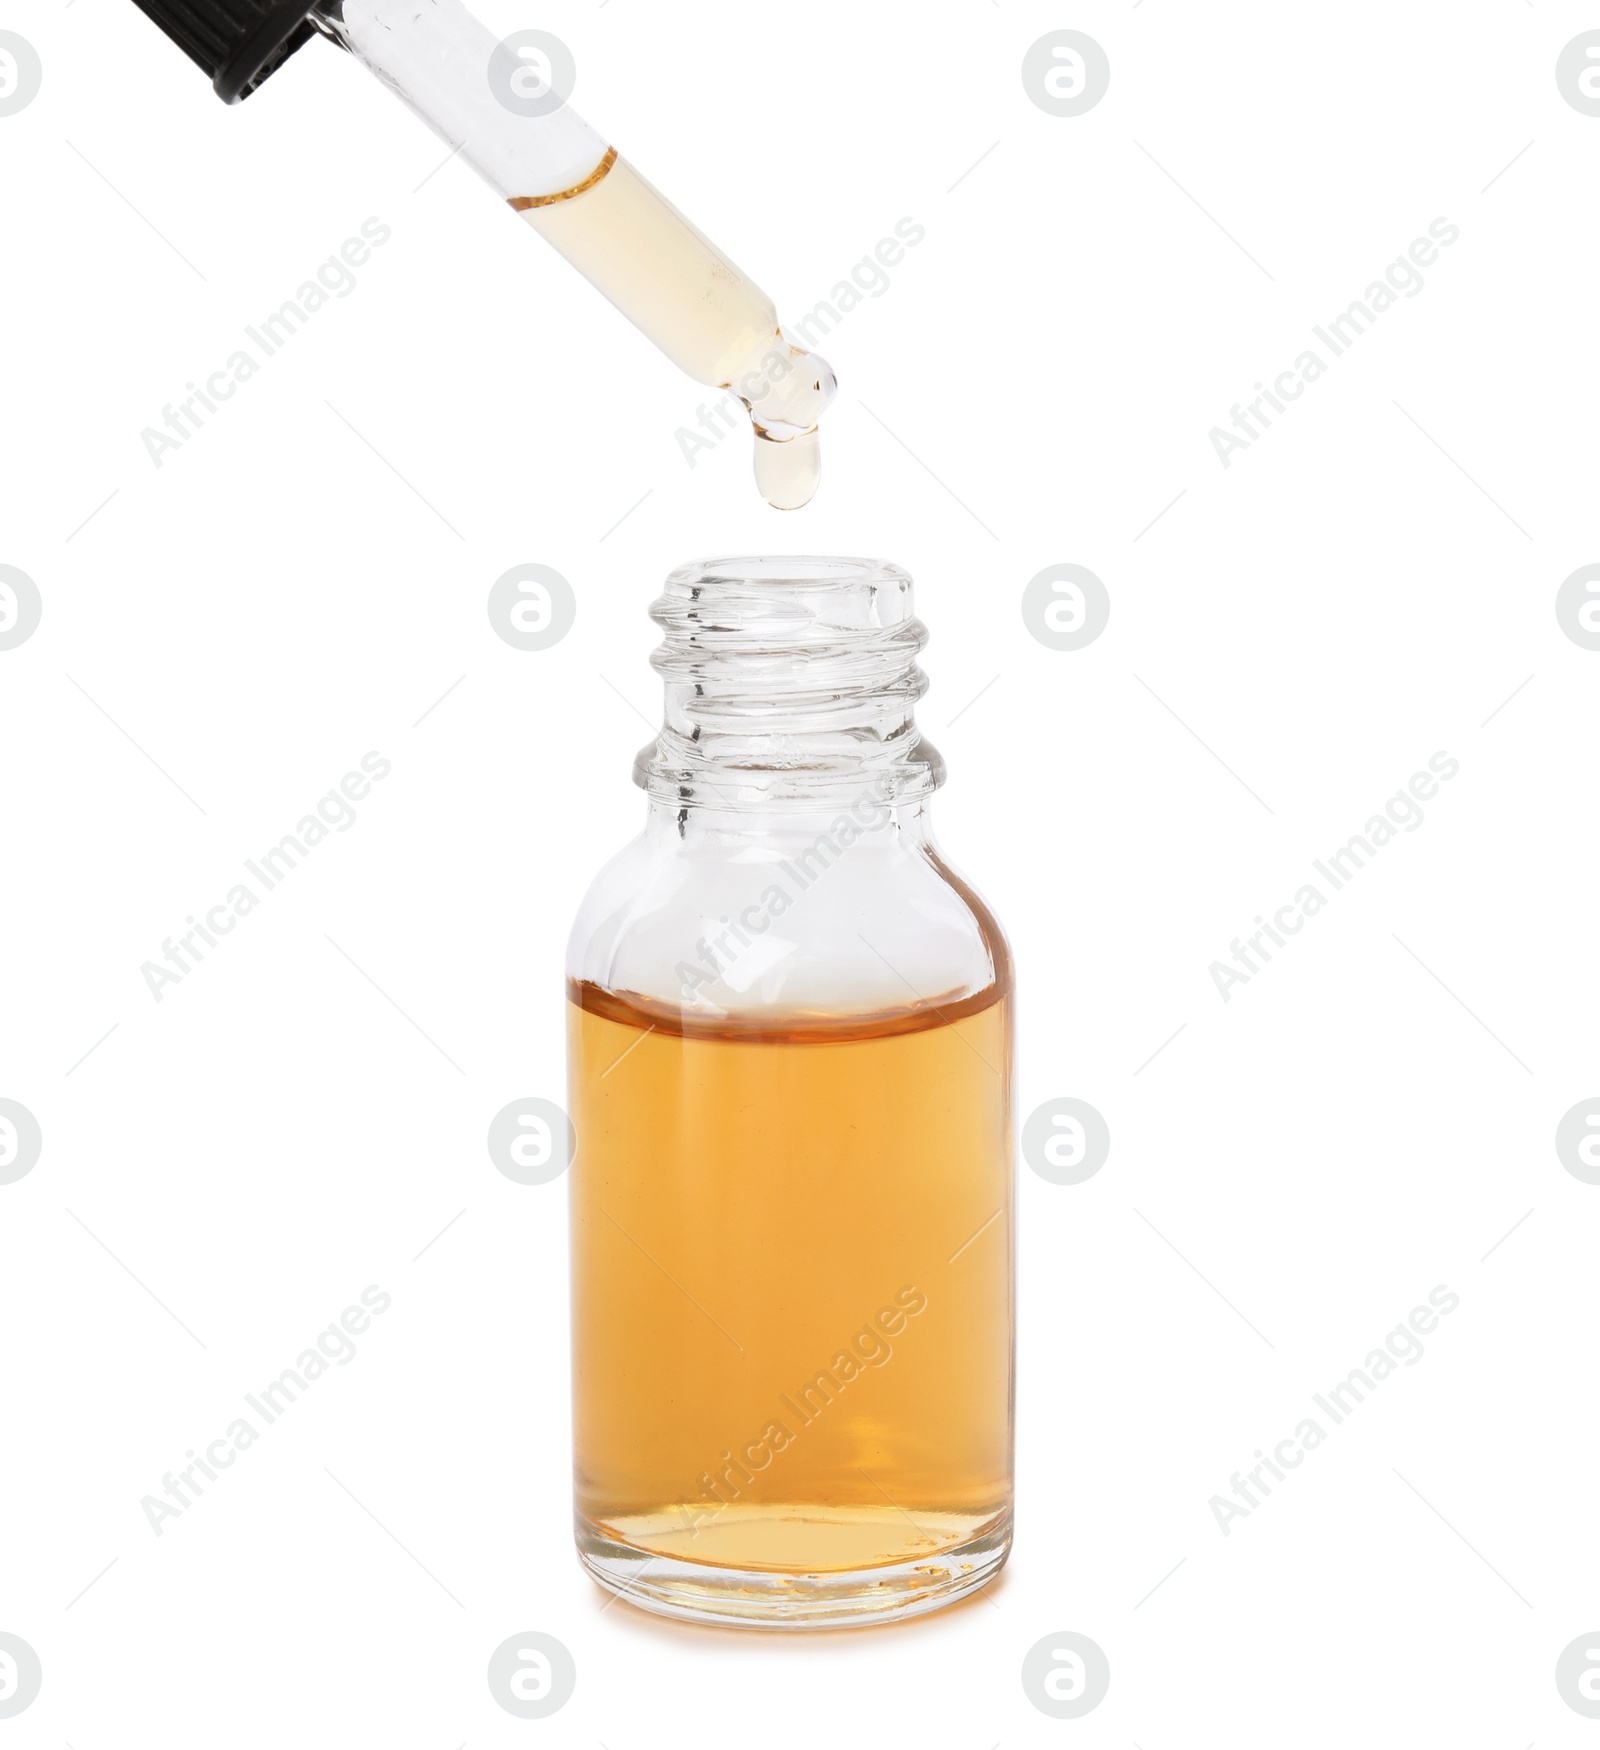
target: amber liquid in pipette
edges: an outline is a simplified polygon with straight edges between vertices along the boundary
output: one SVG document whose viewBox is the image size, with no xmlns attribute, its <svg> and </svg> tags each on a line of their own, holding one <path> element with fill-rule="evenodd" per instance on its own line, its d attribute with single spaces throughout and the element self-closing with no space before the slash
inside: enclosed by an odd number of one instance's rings
<svg viewBox="0 0 1600 1750">
<path fill-rule="evenodd" d="M 762 493 L 778 509 L 798 509 L 811 499 L 821 475 L 816 423 L 835 390 L 827 364 L 781 339 L 773 300 L 613 149 L 588 179 L 560 195 L 513 199 L 511 204 L 671 359 L 698 382 L 735 391 L 748 407 L 756 433 L 756 477 Z"/>
<path fill-rule="evenodd" d="M 572 1174 L 576 1506 L 597 1535 L 672 1560 L 799 1576 L 928 1561 L 1002 1523 L 1011 1503 L 1012 1152 L 1005 1095 L 1011 1024 L 1006 989 L 872 1017 L 799 1016 L 755 1028 L 687 1021 L 676 1011 L 569 982 L 572 1114 L 579 1146 Z"/>
</svg>

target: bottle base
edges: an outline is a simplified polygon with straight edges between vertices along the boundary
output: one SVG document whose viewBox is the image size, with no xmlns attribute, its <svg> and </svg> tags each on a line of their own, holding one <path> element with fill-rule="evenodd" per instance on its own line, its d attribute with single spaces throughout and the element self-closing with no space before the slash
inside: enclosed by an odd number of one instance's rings
<svg viewBox="0 0 1600 1750">
<path fill-rule="evenodd" d="M 731 1568 L 660 1555 L 615 1541 L 579 1522 L 577 1555 L 588 1573 L 608 1591 L 643 1610 L 678 1620 L 725 1627 L 777 1630 L 819 1630 L 867 1626 L 905 1620 L 951 1605 L 992 1581 L 1006 1561 L 1012 1543 L 1009 1512 L 971 1540 L 917 1560 L 840 1572 L 797 1573 Z"/>
</svg>

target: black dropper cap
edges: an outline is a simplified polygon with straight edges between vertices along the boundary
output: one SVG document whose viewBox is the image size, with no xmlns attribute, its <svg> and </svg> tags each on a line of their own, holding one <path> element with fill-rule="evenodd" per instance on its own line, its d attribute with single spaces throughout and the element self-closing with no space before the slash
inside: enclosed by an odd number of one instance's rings
<svg viewBox="0 0 1600 1750">
<path fill-rule="evenodd" d="M 317 33 L 307 17 L 317 0 L 134 0 L 137 5 L 212 78 L 214 90 L 223 101 L 233 105 L 249 95 L 296 50 Z"/>
</svg>

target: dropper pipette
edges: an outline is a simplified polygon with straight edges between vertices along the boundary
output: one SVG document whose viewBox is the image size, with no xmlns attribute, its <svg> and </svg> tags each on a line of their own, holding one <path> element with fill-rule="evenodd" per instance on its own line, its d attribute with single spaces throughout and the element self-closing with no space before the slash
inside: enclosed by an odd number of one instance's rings
<svg viewBox="0 0 1600 1750">
<path fill-rule="evenodd" d="M 212 78 L 219 95 L 233 103 L 250 94 L 314 33 L 343 46 L 396 94 L 690 377 L 709 386 L 729 389 L 746 404 L 755 429 L 757 486 L 777 509 L 798 509 L 812 498 L 821 471 L 816 425 L 838 387 L 826 362 L 783 338 L 774 302 L 571 108 L 548 61 L 525 58 L 515 37 L 502 41 L 458 0 L 322 0 L 308 11 L 304 0 L 135 0 Z"/>
</svg>

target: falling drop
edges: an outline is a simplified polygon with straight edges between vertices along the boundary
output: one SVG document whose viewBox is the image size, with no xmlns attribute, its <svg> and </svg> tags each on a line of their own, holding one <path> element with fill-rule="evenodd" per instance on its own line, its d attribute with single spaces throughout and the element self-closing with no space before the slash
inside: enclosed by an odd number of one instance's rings
<svg viewBox="0 0 1600 1750">
<path fill-rule="evenodd" d="M 798 510 L 810 502 L 818 488 L 821 472 L 820 438 L 816 427 L 785 440 L 773 439 L 757 425 L 756 430 L 754 463 L 757 486 L 770 506 L 779 510 Z"/>
</svg>

